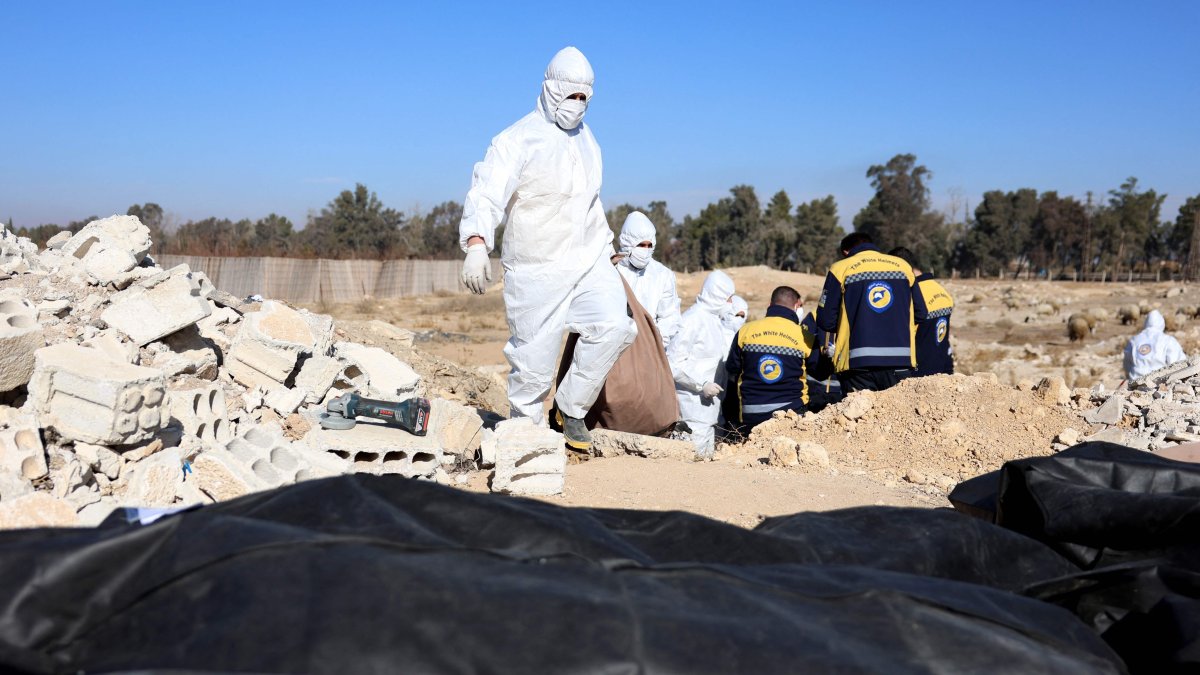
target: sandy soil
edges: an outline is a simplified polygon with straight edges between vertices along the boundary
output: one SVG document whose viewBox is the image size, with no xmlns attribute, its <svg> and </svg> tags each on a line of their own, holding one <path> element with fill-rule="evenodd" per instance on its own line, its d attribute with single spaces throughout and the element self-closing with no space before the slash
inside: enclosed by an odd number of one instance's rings
<svg viewBox="0 0 1200 675">
<path fill-rule="evenodd" d="M 716 463 L 623 457 L 594 460 L 569 466 L 566 493 L 550 500 L 559 504 L 613 508 L 683 509 L 749 527 L 768 515 L 879 504 L 931 507 L 946 506 L 945 492 L 961 479 L 996 468 L 1007 458 L 1051 453 L 1053 438 L 1066 428 L 1089 431 L 1079 416 L 1087 406 L 1077 394 L 1069 406 L 1045 402 L 1031 389 L 1043 376 L 1061 376 L 1067 389 L 1117 385 L 1122 381 L 1120 349 L 1142 324 L 1123 325 L 1116 317 L 1118 307 L 1141 304 L 1143 312 L 1156 307 L 1181 323 L 1174 333 L 1189 353 L 1200 349 L 1200 322 L 1186 319 L 1200 303 L 1200 289 L 1167 284 L 1079 283 L 971 279 L 943 281 L 958 303 L 952 320 L 957 366 L 961 373 L 995 373 L 995 379 L 959 378 L 948 387 L 929 382 L 878 400 L 876 409 L 857 423 L 850 423 L 835 409 L 804 423 L 781 420 L 748 444 L 720 449 Z M 500 286 L 495 286 L 483 296 L 439 295 L 310 308 L 332 314 L 356 336 L 365 320 L 378 319 L 417 332 L 416 349 L 422 374 L 441 392 L 503 413 L 503 382 L 508 370 L 501 350 L 508 336 Z M 751 318 L 762 316 L 772 289 L 782 284 L 798 288 L 810 308 L 819 295 L 823 277 L 754 267 L 727 270 L 750 307 Z M 831 468 L 815 471 L 767 466 L 773 437 L 782 436 L 826 444 Z M 1107 316 L 1083 342 L 1069 342 L 1065 322 L 1073 312 L 1097 312 Z M 692 304 L 706 275 L 695 273 L 677 275 L 684 310 Z M 468 489 L 487 490 L 487 473 L 466 475 Z M 923 398 L 931 403 L 921 408 L 912 404 Z"/>
</svg>

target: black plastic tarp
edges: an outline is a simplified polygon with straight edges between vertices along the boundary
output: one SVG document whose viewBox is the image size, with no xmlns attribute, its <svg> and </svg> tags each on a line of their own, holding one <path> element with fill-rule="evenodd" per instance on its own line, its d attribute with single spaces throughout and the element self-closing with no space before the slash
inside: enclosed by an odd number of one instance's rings
<svg viewBox="0 0 1200 675">
<path fill-rule="evenodd" d="M 1030 582 L 1022 594 L 1066 608 L 1099 634 L 1120 654 L 1132 671 L 1152 673 L 1200 672 L 1200 464 L 1172 460 L 1120 445 L 1098 442 L 1082 444 L 1050 457 L 1032 458 L 1009 462 L 998 471 L 963 483 L 949 497 L 961 512 L 987 518 L 1001 526 L 1049 546 L 1078 568 L 1077 573 Z"/>
<path fill-rule="evenodd" d="M 273 672 L 720 673 L 849 672 L 922 673 L 1124 672 L 1122 659 L 1073 610 L 1016 592 L 1036 582 L 1060 578 L 1079 571 L 1045 543 L 950 511 L 868 508 L 770 519 L 751 531 L 688 514 L 563 508 L 542 502 L 478 494 L 396 477 L 349 476 L 301 484 L 171 516 L 147 525 L 0 533 L 0 661 L 12 668 L 40 672 L 170 669 Z"/>
</svg>

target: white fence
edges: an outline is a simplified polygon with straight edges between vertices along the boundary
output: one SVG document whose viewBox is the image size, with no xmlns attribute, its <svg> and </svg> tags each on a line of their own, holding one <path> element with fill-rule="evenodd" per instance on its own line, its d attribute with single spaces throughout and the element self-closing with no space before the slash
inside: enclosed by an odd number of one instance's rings
<svg viewBox="0 0 1200 675">
<path fill-rule="evenodd" d="M 422 295 L 440 292 L 466 292 L 459 278 L 462 265 L 461 260 L 340 260 L 263 257 L 215 257 L 172 255 L 159 255 L 155 259 L 164 268 L 186 263 L 192 270 L 203 271 L 216 287 L 241 298 L 254 294 L 295 303 L 315 303 L 323 301 L 334 303 L 352 302 L 367 296 L 382 298 Z M 501 274 L 500 262 L 493 260 L 493 279 L 499 279 Z"/>
</svg>

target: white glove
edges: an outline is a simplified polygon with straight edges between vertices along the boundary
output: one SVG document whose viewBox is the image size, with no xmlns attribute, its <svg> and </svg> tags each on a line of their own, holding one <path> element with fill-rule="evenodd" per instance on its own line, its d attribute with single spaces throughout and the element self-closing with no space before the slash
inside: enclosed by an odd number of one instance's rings
<svg viewBox="0 0 1200 675">
<path fill-rule="evenodd" d="M 830 359 L 834 359 L 836 354 L 836 348 L 835 344 L 831 343 L 825 346 L 824 352 Z"/>
<path fill-rule="evenodd" d="M 491 266 L 486 245 L 480 243 L 471 245 L 467 249 L 462 272 L 462 281 L 467 288 L 476 294 L 483 294 L 492 278 L 491 273 Z"/>
<path fill-rule="evenodd" d="M 722 387 L 714 382 L 710 381 L 702 386 L 701 395 L 708 398 L 714 398 L 723 391 Z"/>
</svg>

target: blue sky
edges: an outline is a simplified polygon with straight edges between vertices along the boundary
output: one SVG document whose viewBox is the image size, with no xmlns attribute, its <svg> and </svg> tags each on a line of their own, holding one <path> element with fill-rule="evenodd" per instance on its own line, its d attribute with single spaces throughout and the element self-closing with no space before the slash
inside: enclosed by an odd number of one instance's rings
<svg viewBox="0 0 1200 675">
<path fill-rule="evenodd" d="M 532 109 L 546 63 L 558 48 L 574 43 L 590 58 L 598 78 L 587 117 L 605 153 L 605 204 L 663 199 L 680 220 L 744 182 L 755 186 L 763 202 L 781 188 L 796 202 L 834 194 L 845 226 L 870 197 L 866 168 L 906 151 L 932 170 L 934 205 L 944 209 L 956 192 L 974 207 L 984 190 L 1028 187 L 1081 196 L 1089 190 L 1102 194 L 1130 176 L 1169 196 L 1162 217 L 1172 220 L 1184 197 L 1200 193 L 1200 47 L 1200 2 L 894 2 L 824 3 L 426 3 L 172 2 L 0 2 L 0 218 L 26 226 L 122 212 L 131 204 L 156 201 L 179 221 L 206 217 L 255 218 L 277 211 L 300 225 L 342 190 L 363 182 L 389 206 L 406 210 L 462 199 L 490 137 Z"/>
</svg>

